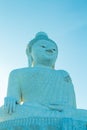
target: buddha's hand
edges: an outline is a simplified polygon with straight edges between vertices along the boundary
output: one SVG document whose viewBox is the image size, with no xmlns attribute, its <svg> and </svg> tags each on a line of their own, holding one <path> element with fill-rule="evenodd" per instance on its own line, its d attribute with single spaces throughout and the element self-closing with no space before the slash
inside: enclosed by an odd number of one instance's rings
<svg viewBox="0 0 87 130">
<path fill-rule="evenodd" d="M 61 105 L 56 104 L 52 104 L 48 107 L 52 110 L 55 110 L 61 112 L 63 111 L 64 107 Z"/>
<path fill-rule="evenodd" d="M 64 108 L 62 107 L 64 106 L 59 105 L 57 109 L 59 112 L 62 112 Z"/>
<path fill-rule="evenodd" d="M 5 97 L 4 102 L 4 111 L 5 109 L 6 113 L 11 114 L 14 112 L 15 112 L 16 108 L 16 99 L 12 97 Z"/>
</svg>

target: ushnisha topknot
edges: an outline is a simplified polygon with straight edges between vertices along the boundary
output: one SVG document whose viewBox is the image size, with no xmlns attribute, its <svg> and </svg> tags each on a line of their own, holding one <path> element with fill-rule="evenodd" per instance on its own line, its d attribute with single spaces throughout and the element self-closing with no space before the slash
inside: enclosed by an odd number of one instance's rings
<svg viewBox="0 0 87 130">
<path fill-rule="evenodd" d="M 47 34 L 44 32 L 38 32 L 35 37 L 35 38 L 39 40 L 40 39 L 44 39 L 48 40 L 49 39 Z"/>
</svg>

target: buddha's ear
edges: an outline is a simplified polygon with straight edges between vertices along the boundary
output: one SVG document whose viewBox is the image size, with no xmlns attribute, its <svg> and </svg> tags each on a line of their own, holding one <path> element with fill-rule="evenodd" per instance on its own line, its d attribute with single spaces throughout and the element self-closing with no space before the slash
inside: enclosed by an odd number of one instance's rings
<svg viewBox="0 0 87 130">
<path fill-rule="evenodd" d="M 29 67 L 32 67 L 33 63 L 33 59 L 31 55 L 29 55 L 28 58 L 28 63 Z"/>
<path fill-rule="evenodd" d="M 29 47 L 27 45 L 26 52 L 28 59 L 28 63 L 29 67 L 32 67 L 33 61 L 33 59 L 29 50 Z"/>
<path fill-rule="evenodd" d="M 29 48 L 27 45 L 26 51 L 26 55 L 29 56 L 30 55 Z"/>
</svg>

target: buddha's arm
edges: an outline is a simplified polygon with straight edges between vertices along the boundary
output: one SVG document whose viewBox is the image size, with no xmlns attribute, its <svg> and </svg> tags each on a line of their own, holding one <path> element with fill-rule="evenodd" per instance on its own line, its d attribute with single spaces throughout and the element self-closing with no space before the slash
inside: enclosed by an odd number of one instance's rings
<svg viewBox="0 0 87 130">
<path fill-rule="evenodd" d="M 74 88 L 73 84 L 69 75 L 66 71 L 62 70 L 59 71 L 58 69 L 58 73 L 59 79 L 58 78 L 59 82 L 58 87 L 60 90 L 57 89 L 59 95 L 59 99 L 56 100 L 58 100 L 58 104 L 55 104 L 55 103 L 49 106 L 50 109 L 59 110 L 57 111 L 61 112 L 65 110 L 76 108 L 76 100 L 75 95 Z M 59 86 L 60 84 L 60 88 Z"/>
<path fill-rule="evenodd" d="M 70 75 L 65 71 L 63 71 L 63 86 L 65 90 L 66 88 L 67 100 L 66 98 L 67 105 L 73 108 L 76 108 L 76 99 L 75 95 L 74 88 Z"/>
<path fill-rule="evenodd" d="M 60 87 L 61 85 L 60 90 L 60 95 L 61 93 L 60 98 L 60 102 L 58 106 L 57 105 L 57 110 L 61 112 L 62 111 L 66 109 L 76 108 L 76 100 L 75 95 L 74 88 L 73 84 L 69 75 L 66 71 L 62 70 L 60 70 Z"/>
<path fill-rule="evenodd" d="M 12 71 L 10 74 L 8 83 L 7 96 L 5 99 L 4 104 L 5 110 L 9 113 L 11 113 L 15 111 L 16 104 L 20 103 L 21 101 L 21 96 L 20 85 L 18 76 L 16 71 Z"/>
</svg>

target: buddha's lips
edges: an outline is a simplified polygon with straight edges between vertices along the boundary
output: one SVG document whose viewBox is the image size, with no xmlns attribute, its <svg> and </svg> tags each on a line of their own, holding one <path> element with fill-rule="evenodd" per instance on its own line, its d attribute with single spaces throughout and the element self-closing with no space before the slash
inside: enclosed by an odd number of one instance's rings
<svg viewBox="0 0 87 130">
<path fill-rule="evenodd" d="M 54 53 L 53 52 L 52 50 L 46 50 L 46 52 L 50 53 Z"/>
</svg>

